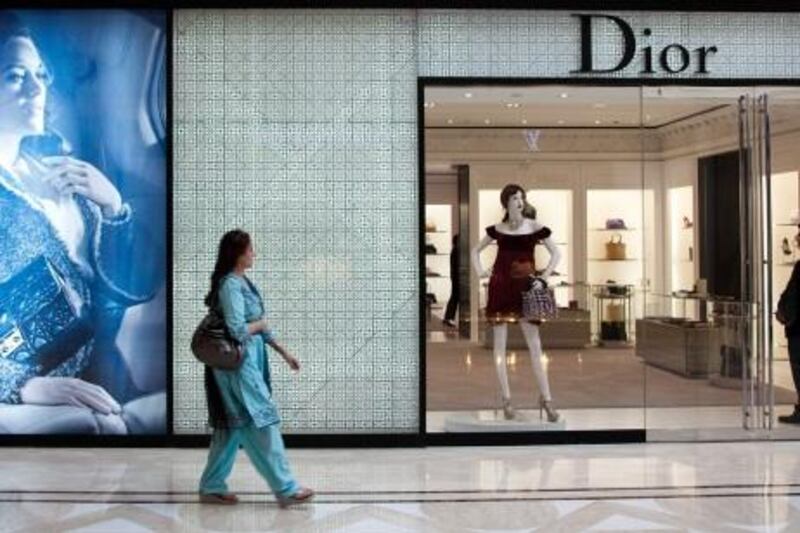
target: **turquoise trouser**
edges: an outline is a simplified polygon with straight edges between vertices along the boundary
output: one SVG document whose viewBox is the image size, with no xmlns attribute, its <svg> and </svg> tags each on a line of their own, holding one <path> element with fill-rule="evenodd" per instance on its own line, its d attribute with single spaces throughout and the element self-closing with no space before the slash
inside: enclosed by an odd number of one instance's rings
<svg viewBox="0 0 800 533">
<path fill-rule="evenodd" d="M 232 470 L 240 442 L 257 471 L 267 482 L 272 491 L 279 497 L 289 496 L 300 490 L 290 470 L 278 424 L 258 428 L 251 424 L 245 427 L 229 429 L 216 429 L 213 434 L 207 463 L 200 481 L 200 492 L 204 494 L 224 494 L 229 492 L 226 481 Z"/>
</svg>

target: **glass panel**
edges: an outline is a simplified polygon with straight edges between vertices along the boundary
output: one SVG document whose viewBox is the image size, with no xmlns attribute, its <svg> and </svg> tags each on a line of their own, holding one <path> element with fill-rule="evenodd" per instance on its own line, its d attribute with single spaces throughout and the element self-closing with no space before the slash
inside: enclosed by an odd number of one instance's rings
<svg viewBox="0 0 800 533">
<path fill-rule="evenodd" d="M 643 318 L 637 322 L 637 351 L 646 370 L 646 423 L 648 440 L 699 440 L 756 436 L 763 405 L 756 391 L 759 366 L 765 355 L 759 344 L 759 316 L 760 302 L 758 260 L 761 248 L 760 221 L 765 212 L 760 200 L 760 185 L 749 178 L 756 159 L 750 146 L 757 142 L 751 88 L 679 87 L 646 87 L 643 91 L 643 111 L 645 128 L 644 189 L 655 191 L 655 208 L 659 221 L 651 235 L 657 261 L 646 264 L 646 278 L 650 281 Z M 740 114 L 740 96 L 746 108 Z"/>
<path fill-rule="evenodd" d="M 644 237 L 657 226 L 656 190 L 642 191 L 640 88 L 632 87 L 498 86 L 428 87 L 425 94 L 425 190 L 426 206 L 425 237 L 436 249 L 426 247 L 427 315 L 427 428 L 428 432 L 549 431 L 643 429 L 644 420 L 644 373 L 633 346 L 635 319 L 643 315 L 644 264 L 655 259 L 654 240 Z M 521 306 L 521 289 L 512 280 L 511 263 L 528 254 L 536 269 L 545 269 L 552 256 L 546 244 L 558 251 L 559 259 L 549 280 L 559 314 L 524 333 L 514 306 Z M 550 241 L 525 252 L 525 237 L 487 234 L 489 226 L 503 233 L 515 231 L 503 221 L 507 211 L 501 201 L 502 190 L 509 184 L 518 184 L 537 214 L 526 232 L 543 225 L 551 230 Z M 463 263 L 463 248 L 476 251 L 479 264 L 452 266 L 461 276 L 457 313 L 447 314 L 450 262 L 441 256 L 457 233 Z M 547 412 L 539 410 L 540 398 L 549 390 L 560 421 L 548 422 Z M 496 325 L 493 313 L 506 313 L 510 320 Z M 479 278 L 478 272 L 491 269 L 491 276 Z M 470 316 L 458 316 L 466 307 Z"/>
<path fill-rule="evenodd" d="M 796 387 L 790 362 L 789 339 L 793 348 L 800 331 L 797 324 L 787 329 L 778 321 L 775 314 L 782 294 L 786 292 L 786 300 L 797 299 L 798 295 L 788 286 L 795 264 L 800 257 L 800 157 L 796 150 L 800 129 L 800 90 L 792 87 L 759 87 L 756 92 L 760 95 L 767 95 L 764 110 L 768 118 L 770 136 L 769 167 L 763 167 L 764 189 L 763 195 L 769 205 L 765 221 L 768 245 L 766 254 L 767 266 L 771 279 L 765 279 L 766 289 L 771 301 L 765 303 L 768 325 L 767 335 L 772 349 L 772 361 L 767 360 L 767 384 L 768 400 L 775 406 L 771 410 L 774 438 L 798 438 L 800 434 L 800 417 L 791 417 L 797 402 Z"/>
</svg>

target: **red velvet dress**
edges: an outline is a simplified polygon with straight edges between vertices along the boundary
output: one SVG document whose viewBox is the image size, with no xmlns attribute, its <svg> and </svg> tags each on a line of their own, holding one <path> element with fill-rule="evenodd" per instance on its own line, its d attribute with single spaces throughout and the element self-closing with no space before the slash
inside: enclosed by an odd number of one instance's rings
<svg viewBox="0 0 800 533">
<path fill-rule="evenodd" d="M 486 318 L 491 323 L 518 322 L 522 316 L 522 293 L 529 288 L 529 274 L 535 272 L 534 255 L 535 246 L 551 235 L 551 230 L 545 227 L 532 234 L 512 235 L 497 231 L 494 225 L 486 228 L 486 233 L 497 242 L 498 250 L 488 288 L 488 300 L 486 310 Z"/>
</svg>

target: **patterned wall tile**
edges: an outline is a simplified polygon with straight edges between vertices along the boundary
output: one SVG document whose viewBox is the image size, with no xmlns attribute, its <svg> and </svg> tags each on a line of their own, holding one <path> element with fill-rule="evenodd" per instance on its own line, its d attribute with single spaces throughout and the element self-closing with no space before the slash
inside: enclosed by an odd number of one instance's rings
<svg viewBox="0 0 800 533">
<path fill-rule="evenodd" d="M 409 11 L 307 10 L 185 10 L 176 12 L 174 64 L 175 423 L 178 434 L 206 431 L 201 369 L 186 349 L 191 331 L 203 312 L 201 303 L 219 236 L 230 227 L 243 226 L 255 236 L 259 258 L 253 276 L 263 290 L 279 336 L 306 364 L 300 375 L 292 376 L 277 361 L 273 364 L 276 394 L 288 432 L 412 432 L 418 429 L 418 271 L 416 76 L 513 77 L 568 77 L 579 61 L 578 23 L 568 12 L 436 10 Z M 675 42 L 691 48 L 714 45 L 720 50 L 709 63 L 710 78 L 800 77 L 799 14 L 621 12 L 639 37 L 646 26 L 654 31 L 648 42 L 655 51 Z M 615 26 L 600 23 L 595 29 L 597 65 L 612 65 L 623 46 Z M 638 77 L 642 60 L 638 57 L 614 77 Z M 691 69 L 675 77 L 693 76 Z"/>
<path fill-rule="evenodd" d="M 272 367 L 275 392 L 287 432 L 412 432 L 418 429 L 418 353 L 416 341 L 418 337 L 416 233 L 417 207 L 415 18 L 412 12 L 314 11 L 178 11 L 176 17 L 174 76 L 175 126 L 175 301 L 175 417 L 177 433 L 205 432 L 205 410 L 201 370 L 188 351 L 188 339 L 199 318 L 218 239 L 229 228 L 240 226 L 253 233 L 258 258 L 252 277 L 262 289 L 279 338 L 305 364 L 301 373 L 293 376 L 274 355 Z"/>
<path fill-rule="evenodd" d="M 568 11 L 517 11 L 425 10 L 419 12 L 418 29 L 419 70 L 420 76 L 479 77 L 570 77 L 570 71 L 579 68 L 580 54 L 579 21 Z M 618 77 L 638 77 L 643 65 L 641 48 L 650 45 L 656 56 L 665 47 L 676 42 L 683 45 L 691 52 L 690 60 L 695 61 L 694 48 L 715 45 L 719 51 L 709 59 L 709 77 L 718 78 L 800 77 L 800 41 L 795 34 L 800 22 L 800 13 L 723 13 L 612 12 L 630 24 L 637 40 L 637 54 L 626 69 L 609 76 Z M 609 68 L 619 61 L 623 43 L 618 28 L 611 22 L 601 20 L 593 24 L 594 52 L 597 64 Z M 693 63 L 686 71 L 678 74 L 658 73 L 659 77 L 694 77 Z M 648 39 L 642 34 L 646 27 L 653 31 Z"/>
</svg>

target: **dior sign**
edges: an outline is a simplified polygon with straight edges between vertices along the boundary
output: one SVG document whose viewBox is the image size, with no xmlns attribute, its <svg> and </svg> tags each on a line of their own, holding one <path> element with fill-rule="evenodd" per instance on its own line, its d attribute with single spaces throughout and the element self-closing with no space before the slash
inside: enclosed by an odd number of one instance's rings
<svg viewBox="0 0 800 533">
<path fill-rule="evenodd" d="M 570 72 L 574 74 L 601 74 L 618 72 L 629 66 L 638 55 L 641 68 L 638 74 L 649 75 L 660 73 L 677 74 L 692 69 L 695 74 L 702 75 L 709 74 L 708 65 L 710 57 L 718 51 L 716 46 L 702 46 L 691 50 L 685 46 L 677 43 L 667 45 L 660 49 L 654 49 L 649 40 L 652 34 L 651 28 L 643 28 L 639 34 L 640 41 L 637 43 L 637 33 L 631 25 L 620 17 L 595 14 L 573 14 L 580 22 L 581 60 L 579 69 Z M 616 65 L 610 68 L 596 68 L 593 62 L 593 24 L 604 24 L 612 26 L 611 32 L 621 36 L 623 45 L 621 54 Z"/>
</svg>

